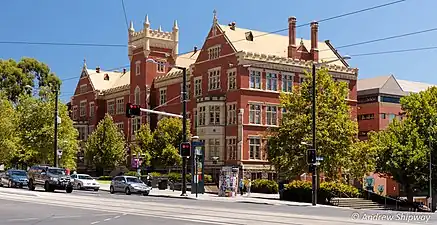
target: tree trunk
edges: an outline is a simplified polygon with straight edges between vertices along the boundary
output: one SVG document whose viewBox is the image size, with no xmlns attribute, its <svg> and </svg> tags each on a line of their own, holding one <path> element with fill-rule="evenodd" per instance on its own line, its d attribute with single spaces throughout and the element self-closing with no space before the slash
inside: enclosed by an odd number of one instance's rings
<svg viewBox="0 0 437 225">
<path fill-rule="evenodd" d="M 103 176 L 104 170 L 102 167 L 97 167 L 96 165 L 96 174 L 99 178 L 99 176 Z"/>
<path fill-rule="evenodd" d="M 405 188 L 407 196 L 407 200 L 409 203 L 413 203 L 414 192 L 413 191 L 411 186 L 407 184 L 406 186 L 405 184 Z"/>
</svg>

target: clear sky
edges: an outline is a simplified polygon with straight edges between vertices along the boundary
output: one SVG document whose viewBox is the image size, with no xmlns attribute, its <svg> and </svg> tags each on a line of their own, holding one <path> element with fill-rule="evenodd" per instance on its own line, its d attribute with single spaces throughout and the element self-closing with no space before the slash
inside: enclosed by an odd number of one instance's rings
<svg viewBox="0 0 437 225">
<path fill-rule="evenodd" d="M 296 15 L 298 24 L 304 23 L 390 2 L 395 0 L 362 1 L 354 0 L 272 0 L 268 1 L 254 0 L 224 0 L 220 1 L 190 0 L 159 0 L 155 1 L 137 0 L 124 0 L 128 19 L 134 21 L 135 29 L 140 30 L 146 14 L 148 14 L 153 29 L 157 29 L 160 24 L 165 31 L 171 31 L 173 20 L 177 18 L 180 31 L 180 52 L 190 51 L 195 46 L 201 47 L 212 22 L 212 12 L 216 8 L 219 22 L 223 24 L 235 21 L 237 26 L 262 31 L 273 31 L 287 28 L 287 17 Z M 81 0 L 69 1 L 47 0 L 17 0 L 11 1 L 3 0 L 0 7 L 0 41 L 60 42 L 114 44 L 127 44 L 127 30 L 121 0 Z M 401 3 L 386 7 L 325 22 L 319 24 L 319 40 L 329 39 L 334 46 L 339 46 L 437 27 L 436 0 L 408 0 Z M 77 77 L 63 82 L 61 99 L 65 102 L 70 98 L 80 75 L 83 59 L 86 58 L 88 66 L 92 68 L 98 65 L 104 69 L 115 68 L 129 64 L 126 47 L 90 47 L 0 44 L 0 58 L 5 59 L 11 58 L 18 60 L 24 56 L 33 57 L 48 64 L 55 73 L 62 79 Z M 393 73 L 397 78 L 437 84 L 437 76 L 431 65 L 437 61 L 436 50 L 381 55 L 354 57 L 350 60 L 351 66 L 359 68 L 359 78 L 364 78 Z M 365 53 L 435 46 L 437 31 L 354 47 L 339 49 L 340 53 L 351 55 Z M 298 28 L 297 37 L 309 38 L 310 32 L 309 26 Z M 287 31 L 281 33 L 287 35 Z"/>
</svg>

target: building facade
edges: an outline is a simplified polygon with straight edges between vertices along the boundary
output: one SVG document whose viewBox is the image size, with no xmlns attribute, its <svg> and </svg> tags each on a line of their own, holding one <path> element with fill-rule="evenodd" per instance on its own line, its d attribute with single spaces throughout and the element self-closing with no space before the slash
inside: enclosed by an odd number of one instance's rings
<svg viewBox="0 0 437 225">
<path fill-rule="evenodd" d="M 131 77 L 125 82 L 116 82 L 120 86 L 111 87 L 91 96 L 102 98 L 101 116 L 109 110 L 117 112 L 118 104 L 108 105 L 110 101 L 123 97 L 125 103 L 129 101 L 145 108 L 180 114 L 181 108 L 182 71 L 171 66 L 187 67 L 188 117 L 191 122 L 191 133 L 198 136 L 205 144 L 205 168 L 208 173 L 213 173 L 223 166 L 238 166 L 243 169 L 245 176 L 253 179 L 264 178 L 275 179 L 274 169 L 269 165 L 266 152 L 266 128 L 278 126 L 282 113 L 279 100 L 279 92 L 290 92 L 305 79 L 305 72 L 309 72 L 313 62 L 320 62 L 342 58 L 330 42 L 318 40 L 318 23 L 312 22 L 310 28 L 311 40 L 296 39 L 296 18 L 292 17 L 288 19 L 289 31 L 287 36 L 239 28 L 235 22 L 225 25 L 220 25 L 214 12 L 212 24 L 202 48 L 178 55 L 178 44 L 179 28 L 176 20 L 171 32 L 164 32 L 160 29 L 151 31 L 147 15 L 141 31 L 135 31 L 132 24 L 129 30 L 129 42 L 130 72 L 125 72 Z M 356 119 L 357 90 L 356 85 L 358 70 L 350 67 L 343 59 L 326 65 L 334 80 L 348 82 L 350 93 L 347 100 L 351 107 L 352 119 Z M 124 129 L 129 141 L 135 141 L 134 134 L 140 124 L 149 122 L 153 127 L 161 117 L 152 114 L 130 119 L 122 118 L 114 118 L 115 122 L 122 121 L 126 125 Z M 84 100 L 75 95 L 72 104 L 73 109 Z M 164 64 L 156 64 L 146 61 L 151 58 Z M 97 117 L 93 120 L 98 121 L 102 117 Z M 121 74 L 118 79 L 123 80 Z"/>
</svg>

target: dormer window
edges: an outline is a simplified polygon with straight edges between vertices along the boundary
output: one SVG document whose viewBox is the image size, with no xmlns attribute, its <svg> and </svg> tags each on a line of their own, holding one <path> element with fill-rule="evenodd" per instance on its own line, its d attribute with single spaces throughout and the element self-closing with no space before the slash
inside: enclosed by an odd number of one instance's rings
<svg viewBox="0 0 437 225">
<path fill-rule="evenodd" d="M 210 60 L 219 58 L 221 50 L 221 46 L 219 45 L 212 47 L 208 49 L 209 58 Z"/>
<path fill-rule="evenodd" d="M 157 72 L 161 73 L 165 72 L 165 62 L 163 61 L 158 61 L 157 66 Z"/>
<path fill-rule="evenodd" d="M 108 74 L 104 74 L 104 80 L 109 80 L 109 75 Z"/>
</svg>

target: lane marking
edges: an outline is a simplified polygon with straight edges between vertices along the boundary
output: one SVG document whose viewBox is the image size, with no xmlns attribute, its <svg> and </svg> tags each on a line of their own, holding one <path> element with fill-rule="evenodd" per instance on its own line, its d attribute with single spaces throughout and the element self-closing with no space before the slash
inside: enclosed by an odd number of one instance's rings
<svg viewBox="0 0 437 225">
<path fill-rule="evenodd" d="M 38 220 L 41 218 L 21 218 L 17 219 L 9 219 L 6 221 L 10 222 L 13 222 L 26 221 Z"/>
<path fill-rule="evenodd" d="M 89 224 L 91 224 L 91 225 L 100 223 L 100 221 L 96 221 Z"/>
<path fill-rule="evenodd" d="M 108 218 L 103 220 L 106 221 L 104 222 L 109 221 L 113 218 Z"/>
<path fill-rule="evenodd" d="M 115 219 L 116 219 L 120 218 L 119 214 L 118 216 L 112 217 Z"/>
</svg>

